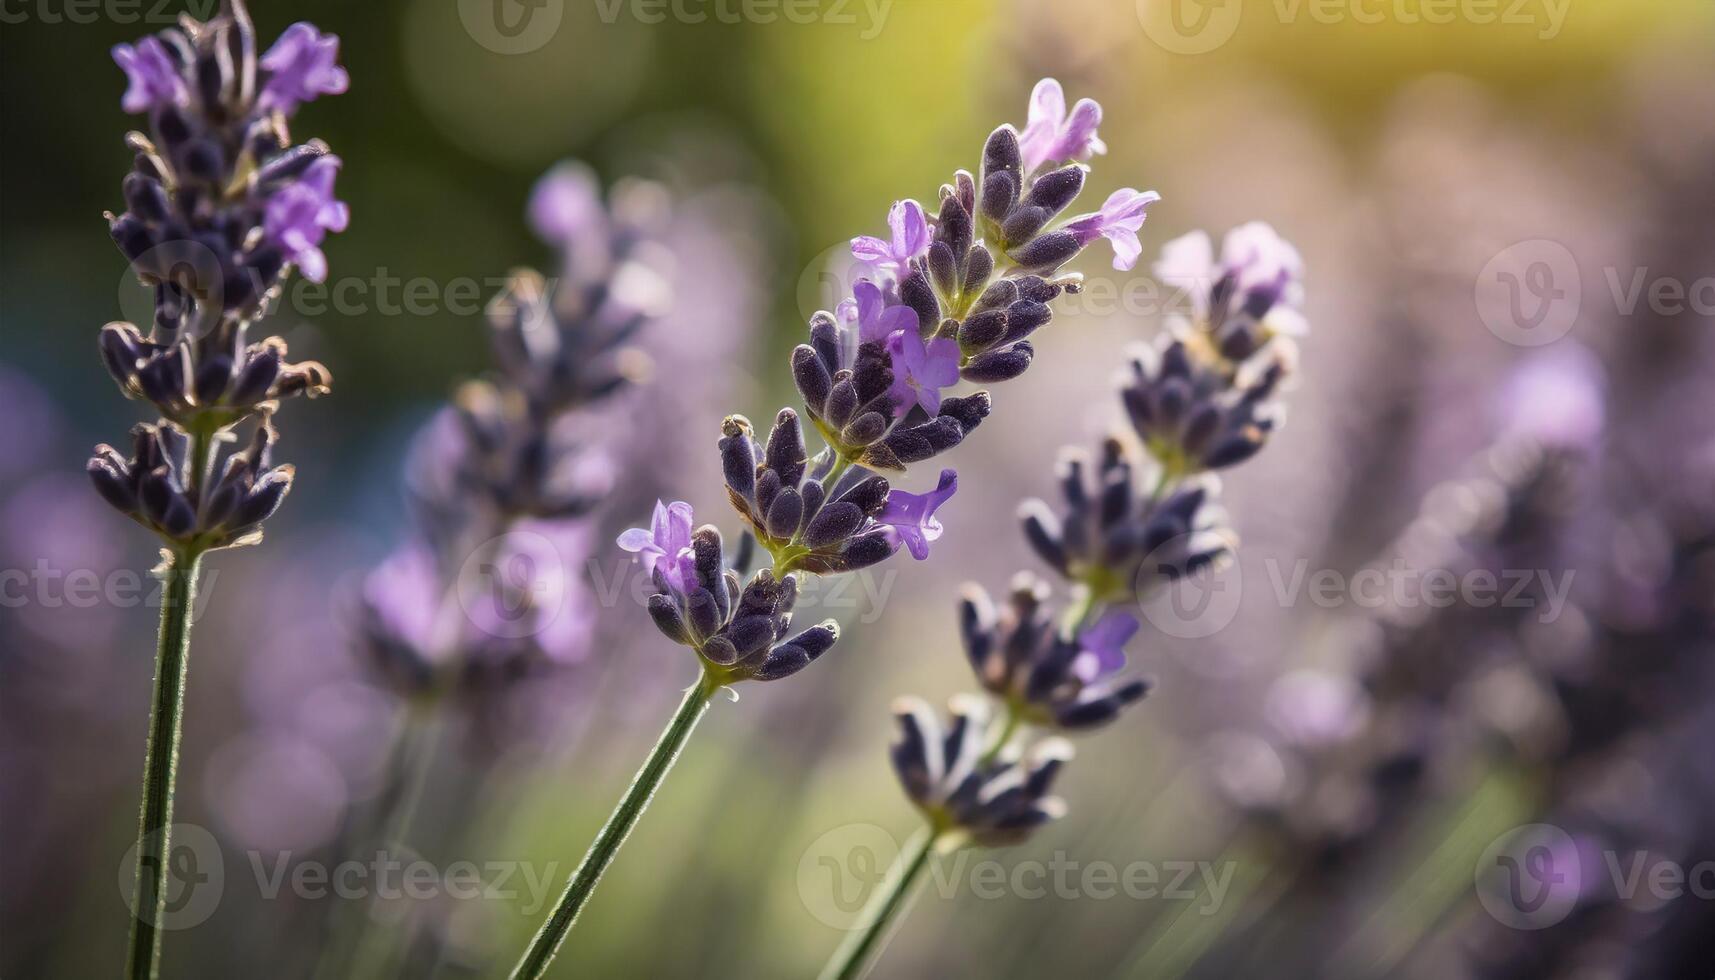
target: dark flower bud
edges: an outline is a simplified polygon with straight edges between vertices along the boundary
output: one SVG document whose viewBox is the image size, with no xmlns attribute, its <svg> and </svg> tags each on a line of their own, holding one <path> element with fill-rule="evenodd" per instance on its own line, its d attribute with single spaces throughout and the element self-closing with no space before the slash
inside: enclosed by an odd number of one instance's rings
<svg viewBox="0 0 1715 980">
<path fill-rule="evenodd" d="M 1050 273 L 1079 253 L 1084 246 L 1076 236 L 1061 230 L 1041 235 L 1007 254 L 1020 268 L 1040 273 Z"/>
<path fill-rule="evenodd" d="M 1034 350 L 1028 342 L 1020 342 L 1012 347 L 1002 350 L 978 355 L 970 359 L 961 371 L 961 378 L 976 383 L 998 383 L 1016 378 L 1027 370 L 1033 358 Z"/>
<path fill-rule="evenodd" d="M 1043 174 L 1035 180 L 1023 202 L 1026 206 L 1043 208 L 1050 216 L 1060 213 L 1076 198 L 1083 188 L 1085 177 L 1085 168 L 1077 165 L 1071 165 Z"/>
<path fill-rule="evenodd" d="M 900 293 L 902 302 L 917 312 L 919 325 L 938 324 L 942 319 L 939 301 L 927 275 L 922 270 L 914 270 L 900 282 Z"/>
</svg>

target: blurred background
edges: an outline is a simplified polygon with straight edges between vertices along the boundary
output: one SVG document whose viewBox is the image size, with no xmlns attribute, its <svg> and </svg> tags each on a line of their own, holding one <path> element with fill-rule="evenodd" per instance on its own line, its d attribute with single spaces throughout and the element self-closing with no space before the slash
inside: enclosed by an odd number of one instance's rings
<svg viewBox="0 0 1715 980">
<path fill-rule="evenodd" d="M 795 403 L 784 358 L 829 294 L 850 237 L 878 233 L 895 198 L 930 200 L 998 122 L 1023 123 L 1030 86 L 1043 75 L 1103 104 L 1105 143 L 1085 203 L 1123 185 L 1159 190 L 1133 274 L 1084 259 L 1091 288 L 1063 303 L 1034 370 L 1006 388 L 982 434 L 957 452 L 963 484 L 932 562 L 892 561 L 862 591 L 817 597 L 848 629 L 837 652 L 788 684 L 752 686 L 715 707 L 563 952 L 563 975 L 802 977 L 816 971 L 916 818 L 887 767 L 890 700 L 971 689 L 953 614 L 961 581 L 996 589 L 1035 562 L 1014 527 L 1018 500 L 1052 493 L 1057 446 L 1096 442 L 1119 418 L 1107 385 L 1124 350 L 1162 328 L 1147 259 L 1171 236 L 1265 219 L 1304 253 L 1309 321 L 1287 426 L 1267 452 L 1226 481 L 1226 506 L 1244 544 L 1201 619 L 1151 613 L 1130 655 L 1160 686 L 1145 705 L 1085 740 L 1061 787 L 1071 813 L 1023 846 L 946 863 L 884 956 L 877 977 L 1708 977 L 1715 973 L 1715 679 L 1709 675 L 1715 605 L 1715 14 L 1699 0 L 1369 1 L 1040 0 L 757 3 L 255 0 L 263 43 L 299 19 L 339 35 L 351 92 L 306 106 L 294 126 L 340 153 L 352 227 L 326 245 L 337 293 L 289 293 L 270 327 L 335 372 L 334 394 L 283 412 L 281 456 L 298 466 L 297 486 L 262 545 L 212 557 L 194 640 L 176 819 L 208 833 L 197 859 L 219 879 L 219 901 L 167 936 L 167 976 L 329 976 L 325 951 L 357 933 L 374 975 L 476 977 L 505 971 L 696 671 L 611 584 L 631 569 L 609 542 L 664 496 L 733 531 L 713 448 L 722 417 Z M 140 37 L 177 5 L 7 0 L 0 32 L 0 324 L 0 730 L 0 976 L 104 976 L 120 960 L 153 644 L 152 538 L 100 504 L 80 470 L 95 442 L 121 442 L 143 408 L 120 397 L 95 356 L 99 326 L 149 308 L 102 224 L 129 162 L 111 45 Z M 457 383 L 489 366 L 481 306 L 512 267 L 553 262 L 524 219 L 532 182 L 564 158 L 665 188 L 668 310 L 640 339 L 656 367 L 610 427 L 615 484 L 570 568 L 566 608 L 581 608 L 575 654 L 492 703 L 434 720 L 406 844 L 437 870 L 472 862 L 487 886 L 382 902 L 293 887 L 293 869 L 350 859 L 395 786 L 394 757 L 411 709 L 379 682 L 355 624 L 364 577 L 408 535 L 403 468 L 414 437 Z M 1583 870 L 1523 898 L 1484 872 L 1546 848 Z M 1519 586 L 1520 602 L 1424 599 L 1427 572 Z M 976 885 L 975 865 L 1048 868 L 1045 890 Z M 1088 884 L 1089 865 L 1160 875 L 1150 894 Z M 1412 586 L 1382 595 L 1351 587 L 1362 569 L 1395 569 Z"/>
</svg>

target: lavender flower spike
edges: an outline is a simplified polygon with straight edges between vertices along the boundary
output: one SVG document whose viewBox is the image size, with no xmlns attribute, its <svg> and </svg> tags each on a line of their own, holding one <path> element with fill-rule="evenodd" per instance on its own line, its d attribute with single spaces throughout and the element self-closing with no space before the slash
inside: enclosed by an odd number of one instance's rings
<svg viewBox="0 0 1715 980">
<path fill-rule="evenodd" d="M 1044 78 L 1038 82 L 1031 96 L 1027 125 L 1018 137 L 1026 172 L 1033 171 L 1045 163 L 1055 161 L 1084 161 L 1093 155 L 1106 153 L 1106 146 L 1096 132 L 1102 118 L 1101 105 L 1090 99 L 1079 99 L 1068 116 L 1063 89 L 1054 78 Z"/>
<path fill-rule="evenodd" d="M 86 467 L 95 489 L 111 506 L 161 538 L 163 560 L 156 570 L 163 587 L 139 821 L 126 977 L 151 980 L 158 976 L 167 897 L 164 855 L 172 853 L 173 807 L 190 646 L 191 614 L 202 562 L 208 552 L 256 543 L 293 484 L 294 467 L 272 461 L 278 435 L 272 421 L 283 397 L 324 393 L 331 379 L 321 364 L 286 362 L 286 344 L 278 337 L 251 338 L 294 265 L 317 281 L 328 271 L 319 246 L 328 230 L 343 230 L 350 215 L 331 195 L 338 160 L 320 140 L 294 145 L 286 127 L 298 102 L 347 88 L 346 74 L 335 63 L 338 42 L 306 24 L 295 25 L 258 65 L 253 27 L 242 0 L 224 0 L 208 22 L 182 17 L 177 26 L 111 51 L 127 80 L 121 108 L 148 116 L 148 131 L 126 135 L 133 166 L 122 182 L 124 214 L 107 214 L 111 236 L 140 282 L 154 292 L 153 320 L 145 328 L 119 321 L 102 327 L 99 348 L 104 364 L 125 395 L 151 405 L 158 419 L 133 427 L 129 453 L 100 444 Z M 271 74 L 260 96 L 256 87 L 258 67 Z"/>
<path fill-rule="evenodd" d="M 925 494 L 915 494 L 895 489 L 889 494 L 886 505 L 876 517 L 877 523 L 891 526 L 902 540 L 914 558 L 918 560 L 927 559 L 929 552 L 929 544 L 939 539 L 944 528 L 934 514 L 957 492 L 957 475 L 954 469 L 944 469 L 935 490 Z"/>
</svg>

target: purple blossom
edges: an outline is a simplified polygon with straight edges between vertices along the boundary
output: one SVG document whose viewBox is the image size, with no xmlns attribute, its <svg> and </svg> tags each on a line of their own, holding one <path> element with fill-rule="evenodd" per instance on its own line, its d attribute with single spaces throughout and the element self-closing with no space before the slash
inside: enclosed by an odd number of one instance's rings
<svg viewBox="0 0 1715 980">
<path fill-rule="evenodd" d="M 670 587 L 681 594 L 687 593 L 696 585 L 694 556 L 692 548 L 693 512 L 690 504 L 685 502 L 664 503 L 657 500 L 650 529 L 630 528 L 620 536 L 617 543 L 623 550 L 639 554 L 646 572 L 652 576 L 658 568 Z"/>
<path fill-rule="evenodd" d="M 1099 237 L 1108 238 L 1115 252 L 1114 269 L 1125 271 L 1132 269 L 1142 252 L 1138 233 L 1144 223 L 1148 206 L 1160 199 L 1160 195 L 1153 191 L 1141 192 L 1131 188 L 1122 188 L 1111 195 L 1104 203 L 1099 212 L 1083 215 L 1070 221 L 1063 229 L 1075 236 L 1085 247 Z"/>
<path fill-rule="evenodd" d="M 891 241 L 871 236 L 859 236 L 851 241 L 852 255 L 881 274 L 890 276 L 896 281 L 904 278 L 911 260 L 927 253 L 932 240 L 931 230 L 923 208 L 916 201 L 907 199 L 895 203 L 890 210 L 888 221 L 891 232 Z"/>
<path fill-rule="evenodd" d="M 957 473 L 951 468 L 942 470 L 937 488 L 927 494 L 915 494 L 895 489 L 890 492 L 885 505 L 875 519 L 877 523 L 892 526 L 915 559 L 924 561 L 928 556 L 930 543 L 939 539 L 944 528 L 934 513 L 955 494 L 957 489 Z"/>
<path fill-rule="evenodd" d="M 340 94 L 347 90 L 349 82 L 347 72 L 337 64 L 339 39 L 336 35 L 324 34 L 306 21 L 290 25 L 258 63 L 270 76 L 263 86 L 260 103 L 265 109 L 277 109 L 286 114 L 294 112 L 298 105 L 326 94 Z"/>
<path fill-rule="evenodd" d="M 898 332 L 917 334 L 920 320 L 915 310 L 902 304 L 888 306 L 886 294 L 876 284 L 864 278 L 854 286 L 854 305 L 851 309 L 854 316 L 860 342 L 886 342 Z"/>
<path fill-rule="evenodd" d="M 297 265 L 308 280 L 322 283 L 327 273 L 326 259 L 319 247 L 327 231 L 342 232 L 349 222 L 349 210 L 346 204 L 333 198 L 333 183 L 342 161 L 336 156 L 326 155 L 317 160 L 306 170 L 301 179 L 286 186 L 268 199 L 264 217 L 264 229 L 267 237 L 282 248 L 290 261 Z"/>
<path fill-rule="evenodd" d="M 1231 276 L 1238 306 L 1258 317 L 1266 317 L 1270 327 L 1280 332 L 1295 335 L 1305 333 L 1308 328 L 1301 313 L 1303 265 L 1298 251 L 1264 222 L 1252 222 L 1229 231 L 1223 241 L 1219 263 L 1215 259 L 1212 241 L 1207 233 L 1197 230 L 1166 243 L 1153 269 L 1157 280 L 1185 291 L 1197 319 L 1208 317 L 1210 296 L 1216 282 Z"/>
<path fill-rule="evenodd" d="M 1106 147 L 1096 132 L 1103 116 L 1100 104 L 1086 98 L 1079 100 L 1068 115 L 1063 91 L 1056 79 L 1044 78 L 1036 86 L 1031 97 L 1027 124 L 1018 139 L 1026 172 L 1033 171 L 1043 164 L 1052 161 L 1081 161 L 1106 152 Z"/>
<path fill-rule="evenodd" d="M 920 405 L 932 417 L 939 412 L 941 401 L 940 390 L 958 383 L 961 356 L 958 344 L 953 338 L 937 338 L 926 343 L 915 329 L 893 332 L 887 339 L 887 348 L 891 356 L 894 379 L 890 394 L 896 402 L 896 414 L 902 417 L 915 405 Z"/>
<path fill-rule="evenodd" d="M 123 110 L 130 113 L 142 113 L 162 105 L 182 103 L 188 96 L 188 91 L 176 64 L 160 40 L 152 36 L 140 40 L 137 45 L 117 44 L 111 50 L 111 55 L 127 76 L 128 87 L 121 100 Z"/>
<path fill-rule="evenodd" d="M 598 182 L 593 172 L 585 165 L 569 161 L 557 165 L 541 178 L 534 187 L 528 205 L 529 222 L 539 237 L 549 244 L 563 247 L 581 232 L 606 222 Z"/>
<path fill-rule="evenodd" d="M 1086 684 L 1091 684 L 1117 673 L 1126 663 L 1124 647 L 1141 627 L 1136 618 L 1124 612 L 1116 610 L 1108 613 L 1078 635 L 1078 641 L 1081 651 L 1072 666 L 1073 674 Z"/>
</svg>

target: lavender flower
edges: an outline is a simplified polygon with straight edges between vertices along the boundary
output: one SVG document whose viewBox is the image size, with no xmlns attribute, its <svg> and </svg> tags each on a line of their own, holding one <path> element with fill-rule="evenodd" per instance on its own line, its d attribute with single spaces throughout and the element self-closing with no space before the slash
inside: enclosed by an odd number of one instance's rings
<svg viewBox="0 0 1715 980">
<path fill-rule="evenodd" d="M 654 577 L 659 569 L 662 578 L 673 592 L 680 594 L 688 592 L 694 581 L 695 569 L 692 549 L 693 513 L 689 503 L 678 502 L 668 505 L 657 501 L 650 529 L 631 528 L 618 538 L 618 544 L 623 550 L 639 554 L 647 574 Z"/>
<path fill-rule="evenodd" d="M 1146 212 L 1149 205 L 1159 200 L 1159 195 L 1152 192 L 1140 192 L 1127 188 L 1115 192 L 1105 201 L 1100 211 L 1073 219 L 1064 229 L 1085 247 L 1099 237 L 1107 238 L 1113 247 L 1115 254 L 1113 265 L 1116 270 L 1129 271 L 1142 253 L 1138 234 L 1147 216 Z"/>
<path fill-rule="evenodd" d="M 546 242 L 561 248 L 567 247 L 581 233 L 605 227 L 606 221 L 596 176 L 588 167 L 580 163 L 568 161 L 555 166 L 538 182 L 531 195 L 528 206 L 529 221 L 535 233 Z"/>
<path fill-rule="evenodd" d="M 193 21 L 113 52 L 131 83 L 124 101 L 127 110 L 148 112 L 153 136 L 129 135 L 137 163 L 124 184 L 127 212 L 109 218 L 112 236 L 142 281 L 156 290 L 156 316 L 148 332 L 123 322 L 110 325 L 102 341 L 109 366 L 126 395 L 151 400 L 167 417 L 180 421 L 204 409 L 225 408 L 242 417 L 264 400 L 326 390 L 328 379 L 320 365 L 286 365 L 280 341 L 247 342 L 245 332 L 294 263 L 319 280 L 327 270 L 318 247 L 327 230 L 340 230 L 347 224 L 344 206 L 333 200 L 332 183 L 338 164 L 319 141 L 293 146 L 285 126 L 296 105 L 272 104 L 266 94 L 289 66 L 264 59 L 269 88 L 258 97 L 253 33 L 244 7 L 237 5 L 204 25 Z M 300 24 L 270 54 L 303 44 L 313 34 L 318 64 L 330 58 L 336 41 Z M 328 64 L 306 76 L 327 91 Z"/>
<path fill-rule="evenodd" d="M 1153 270 L 1158 281 L 1180 290 L 1190 304 L 1194 327 L 1207 334 L 1215 349 L 1232 361 L 1245 361 L 1269 336 L 1302 334 L 1308 329 L 1301 312 L 1303 296 L 1303 263 L 1296 249 L 1264 222 L 1253 222 L 1231 230 L 1223 241 L 1220 262 L 1215 261 L 1212 242 L 1207 232 L 1195 231 L 1166 243 Z"/>
<path fill-rule="evenodd" d="M 310 281 L 323 282 L 327 271 L 326 259 L 319 247 L 327 231 L 342 232 L 349 222 L 349 207 L 333 198 L 333 182 L 342 161 L 336 156 L 327 155 L 316 160 L 307 168 L 301 180 L 280 190 L 267 201 L 264 219 L 264 230 L 269 240 L 278 245 L 288 261 L 296 264 Z"/>
<path fill-rule="evenodd" d="M 960 606 L 961 633 L 967 656 L 982 686 L 1027 723 L 1069 730 L 1087 730 L 1113 721 L 1123 708 L 1142 699 L 1151 687 L 1148 681 L 1137 678 L 1117 683 L 1113 678 L 1125 666 L 1124 646 L 1140 627 L 1137 620 L 1124 612 L 1112 611 L 1073 637 L 1061 633 L 1048 604 L 1049 586 L 1027 572 L 1015 578 L 1005 606 L 998 613 L 987 593 L 974 583 L 965 587 Z"/>
<path fill-rule="evenodd" d="M 913 200 L 895 202 L 890 210 L 888 220 L 891 236 L 886 240 L 870 236 L 858 236 L 851 241 L 852 255 L 868 265 L 885 280 L 896 283 L 906 275 L 912 262 L 926 254 L 931 244 L 931 228 L 922 206 Z"/>
<path fill-rule="evenodd" d="M 154 37 L 141 39 L 137 45 L 119 44 L 112 49 L 112 55 L 127 76 L 128 87 L 121 101 L 122 108 L 128 113 L 144 113 L 159 107 L 181 104 L 188 100 L 188 89 L 176 65 L 160 40 Z"/>
<path fill-rule="evenodd" d="M 126 213 L 108 216 L 111 236 L 142 282 L 155 290 L 154 319 L 147 333 L 130 323 L 110 323 L 101 332 L 100 349 L 106 367 L 126 396 L 148 401 L 161 418 L 135 427 L 130 456 L 104 443 L 86 465 L 97 492 L 114 508 L 157 534 L 166 546 L 156 572 L 164 583 L 139 825 L 127 976 L 151 980 L 158 974 L 165 902 L 165 855 L 171 854 L 172 814 L 190 647 L 191 606 L 205 552 L 255 543 L 294 482 L 292 466 L 273 464 L 274 414 L 284 396 L 326 392 L 330 376 L 318 363 L 288 364 L 284 342 L 272 336 L 253 343 L 247 336 L 296 263 L 313 280 L 326 277 L 326 261 L 319 248 L 326 231 L 344 229 L 348 214 L 331 194 L 338 162 L 319 141 L 294 146 L 285 128 L 298 99 L 345 88 L 344 72 L 332 65 L 337 42 L 302 24 L 291 30 L 261 67 L 271 75 L 259 98 L 254 34 L 242 0 L 227 0 L 207 23 L 183 17 L 179 26 L 111 53 L 128 80 L 121 108 L 147 114 L 152 135 L 128 134 L 134 166 L 123 182 Z M 247 441 L 232 431 L 247 420 L 253 428 Z"/>
<path fill-rule="evenodd" d="M 914 558 L 924 561 L 929 555 L 929 544 L 939 539 L 944 528 L 934 514 L 957 492 L 957 473 L 951 469 L 944 469 L 936 489 L 926 494 L 916 494 L 894 489 L 888 496 L 886 504 L 875 519 L 877 523 L 889 526 L 903 542 Z"/>
<path fill-rule="evenodd" d="M 585 519 L 612 485 L 612 472 L 603 450 L 578 424 L 587 412 L 624 392 L 647 372 L 647 360 L 631 341 L 657 320 L 663 305 L 657 262 L 655 189 L 639 183 L 616 188 L 609 208 L 596 198 L 584 203 L 594 212 L 569 216 L 577 165 L 560 164 L 537 183 L 528 217 L 562 253 L 562 275 L 551 281 L 531 270 L 518 270 L 488 307 L 489 335 L 498 370 L 459 386 L 450 404 L 427 426 L 408 462 L 408 488 L 417 526 L 414 538 L 402 546 L 397 556 L 373 572 L 355 623 L 361 648 L 382 675 L 405 693 L 501 693 L 508 684 L 582 657 L 591 623 L 577 575 L 588 545 Z M 690 506 L 659 504 L 651 527 L 624 534 L 620 545 L 639 553 L 652 576 L 680 594 L 692 589 Z M 411 602 L 436 611 L 436 629 L 405 628 L 397 609 Z M 551 609 L 537 606 L 537 595 L 558 599 Z M 559 223 L 542 221 L 545 210 L 560 215 Z M 472 568 L 494 573 L 471 581 Z"/>
<path fill-rule="evenodd" d="M 811 419 L 836 457 L 873 470 L 899 471 L 957 445 L 989 412 L 988 392 L 946 399 L 939 394 L 956 379 L 981 384 L 1008 381 L 1027 370 L 1036 352 L 1027 338 L 1051 320 L 1050 301 L 1081 288 L 1081 279 L 1057 271 L 1104 233 L 1135 259 L 1136 233 L 1155 194 L 1127 190 L 1114 195 L 1102 212 L 1057 228 L 1049 226 L 1075 199 L 1084 185 L 1085 169 L 1077 164 L 1037 174 L 1045 159 L 1081 159 L 1102 148 L 1095 134 L 1100 108 L 1086 99 L 1068 117 L 1058 85 L 1047 79 L 1038 87 L 1025 137 L 1003 125 L 988 137 L 978 175 L 961 170 L 941 189 L 938 213 L 930 220 L 908 200 L 898 203 L 889 215 L 891 238 L 854 238 L 854 254 L 874 267 L 878 280 L 860 280 L 851 299 L 811 319 L 809 343 L 793 352 L 793 376 Z M 915 313 L 915 339 L 903 311 Z"/>
<path fill-rule="evenodd" d="M 1095 133 L 1102 119 L 1101 105 L 1089 99 L 1080 99 L 1068 115 L 1063 89 L 1056 79 L 1046 78 L 1038 82 L 1031 96 L 1027 124 L 1018 137 L 1025 169 L 1032 172 L 1046 162 L 1087 160 L 1092 155 L 1106 153 L 1106 146 Z"/>
<path fill-rule="evenodd" d="M 1135 475 L 1141 464 L 1123 441 L 1109 438 L 1093 473 L 1087 453 L 1066 449 L 1057 470 L 1065 509 L 1058 515 L 1041 500 L 1029 499 L 1019 508 L 1025 536 L 1037 555 L 1064 578 L 1081 585 L 1102 602 L 1117 602 L 1147 595 L 1161 585 L 1225 562 L 1238 541 L 1225 526 L 1224 515 L 1212 502 L 1219 485 L 1213 478 L 1190 482 L 1169 492 L 1145 497 L 1135 485 Z"/>
<path fill-rule="evenodd" d="M 260 68 L 270 73 L 258 103 L 266 109 L 275 109 L 291 115 L 301 103 L 311 101 L 322 95 L 340 94 L 346 91 L 349 83 L 347 72 L 337 64 L 339 42 L 336 36 L 323 34 L 308 22 L 298 22 L 291 25 L 260 60 Z"/>
<path fill-rule="evenodd" d="M 926 414 L 933 416 L 939 412 L 942 399 L 941 389 L 955 385 L 959 381 L 960 353 L 957 342 L 951 338 L 939 337 L 925 343 L 915 331 L 898 331 L 887 339 L 887 349 L 892 362 L 894 381 L 889 393 L 896 403 L 894 411 L 897 416 L 905 416 L 915 407 L 921 407 Z"/>
<path fill-rule="evenodd" d="M 891 753 L 894 769 L 909 798 L 917 805 L 938 834 L 955 834 L 979 846 L 994 847 L 1020 843 L 1039 827 L 1065 815 L 1064 801 L 1049 795 L 1054 782 L 1073 751 L 1063 739 L 1043 739 L 1022 760 L 1006 752 L 995 753 L 997 733 L 985 704 L 979 699 L 961 695 L 948 701 L 949 721 L 944 726 L 927 703 L 915 698 L 901 698 L 892 709 L 899 728 Z"/>
<path fill-rule="evenodd" d="M 738 573 L 727 566 L 720 531 L 705 525 L 692 535 L 689 578 L 681 587 L 670 583 L 662 564 L 653 571 L 657 592 L 649 599 L 648 610 L 658 629 L 672 641 L 691 647 L 726 684 L 746 680 L 768 681 L 782 679 L 802 670 L 833 646 L 839 636 L 839 625 L 830 619 L 786 639 L 798 590 L 797 580 L 790 575 L 778 580 L 770 569 L 761 570 L 742 588 Z"/>
</svg>

